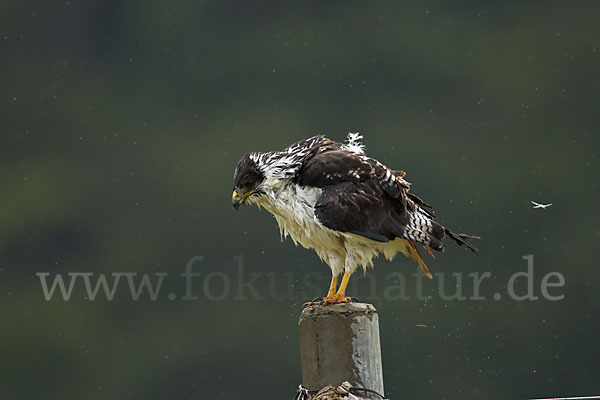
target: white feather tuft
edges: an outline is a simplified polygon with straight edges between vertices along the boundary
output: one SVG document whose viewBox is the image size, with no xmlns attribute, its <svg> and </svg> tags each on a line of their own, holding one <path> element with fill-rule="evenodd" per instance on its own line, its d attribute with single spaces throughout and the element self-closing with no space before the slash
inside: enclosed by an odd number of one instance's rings
<svg viewBox="0 0 600 400">
<path fill-rule="evenodd" d="M 349 132 L 347 138 L 347 146 L 349 151 L 359 154 L 364 154 L 365 146 L 363 145 L 361 141 L 364 137 L 357 132 L 355 133 Z"/>
</svg>

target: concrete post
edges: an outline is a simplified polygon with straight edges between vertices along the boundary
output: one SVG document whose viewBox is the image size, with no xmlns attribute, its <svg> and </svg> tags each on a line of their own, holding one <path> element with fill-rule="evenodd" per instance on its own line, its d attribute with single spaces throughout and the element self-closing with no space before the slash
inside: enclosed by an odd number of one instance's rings
<svg viewBox="0 0 600 400">
<path fill-rule="evenodd" d="M 376 309 L 372 305 L 363 303 L 349 303 L 326 306 L 314 306 L 305 308 L 300 315 L 300 335 L 302 383 L 305 388 L 318 390 L 328 385 L 338 386 L 344 381 L 349 381 L 352 385 L 374 390 L 383 395 L 384 393 L 378 317 Z"/>
</svg>

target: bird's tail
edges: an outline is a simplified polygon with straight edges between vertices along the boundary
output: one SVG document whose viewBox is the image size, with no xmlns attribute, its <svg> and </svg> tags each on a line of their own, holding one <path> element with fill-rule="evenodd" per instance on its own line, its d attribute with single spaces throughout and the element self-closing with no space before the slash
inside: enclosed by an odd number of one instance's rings
<svg viewBox="0 0 600 400">
<path fill-rule="evenodd" d="M 468 240 L 477 239 L 482 239 L 478 236 L 459 233 L 459 234 L 453 232 L 446 228 L 444 228 L 446 234 L 456 242 L 459 246 L 464 245 L 472 251 L 478 256 L 478 249 L 468 242 Z"/>
<path fill-rule="evenodd" d="M 472 251 L 478 256 L 478 249 L 468 242 L 467 240 L 476 239 L 480 239 L 480 237 L 478 236 L 463 234 L 457 234 L 451 231 L 446 228 L 444 228 L 446 234 L 460 245 L 464 245 Z M 419 265 L 423 273 L 430 279 L 432 279 L 432 275 L 429 270 L 416 245 L 412 240 L 406 240 L 410 245 L 410 255 L 411 259 Z M 426 244 L 422 244 L 423 246 L 433 258 L 435 258 L 433 254 L 429 248 Z"/>
</svg>

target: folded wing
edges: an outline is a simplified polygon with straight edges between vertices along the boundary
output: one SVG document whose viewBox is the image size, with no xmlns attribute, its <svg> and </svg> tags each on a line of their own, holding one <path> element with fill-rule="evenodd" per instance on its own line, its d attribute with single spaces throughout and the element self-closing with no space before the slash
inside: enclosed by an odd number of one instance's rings
<svg viewBox="0 0 600 400">
<path fill-rule="evenodd" d="M 409 193 L 409 184 L 403 179 L 404 173 L 392 171 L 379 162 L 364 155 L 338 150 L 333 150 L 315 154 L 305 162 L 298 175 L 298 184 L 322 188 L 322 194 L 315 205 L 315 214 L 319 221 L 329 228 L 343 232 L 354 233 L 384 243 L 398 237 L 431 246 L 434 250 L 443 250 L 442 240 L 446 232 L 445 228 L 435 221 L 433 213 L 423 209 L 419 205 L 427 206 L 421 199 Z"/>
</svg>

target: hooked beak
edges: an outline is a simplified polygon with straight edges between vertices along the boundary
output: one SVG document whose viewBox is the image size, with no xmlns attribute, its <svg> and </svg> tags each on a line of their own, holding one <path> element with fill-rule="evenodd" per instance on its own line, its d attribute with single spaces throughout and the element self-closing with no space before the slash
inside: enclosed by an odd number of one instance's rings
<svg viewBox="0 0 600 400">
<path fill-rule="evenodd" d="M 238 191 L 234 190 L 232 194 L 232 203 L 233 207 L 237 210 L 247 197 L 254 193 L 254 189 L 242 195 L 240 195 Z"/>
<path fill-rule="evenodd" d="M 232 203 L 233 207 L 237 210 L 241 204 L 243 200 L 242 197 L 241 198 L 236 190 L 234 190 L 232 196 Z"/>
</svg>

